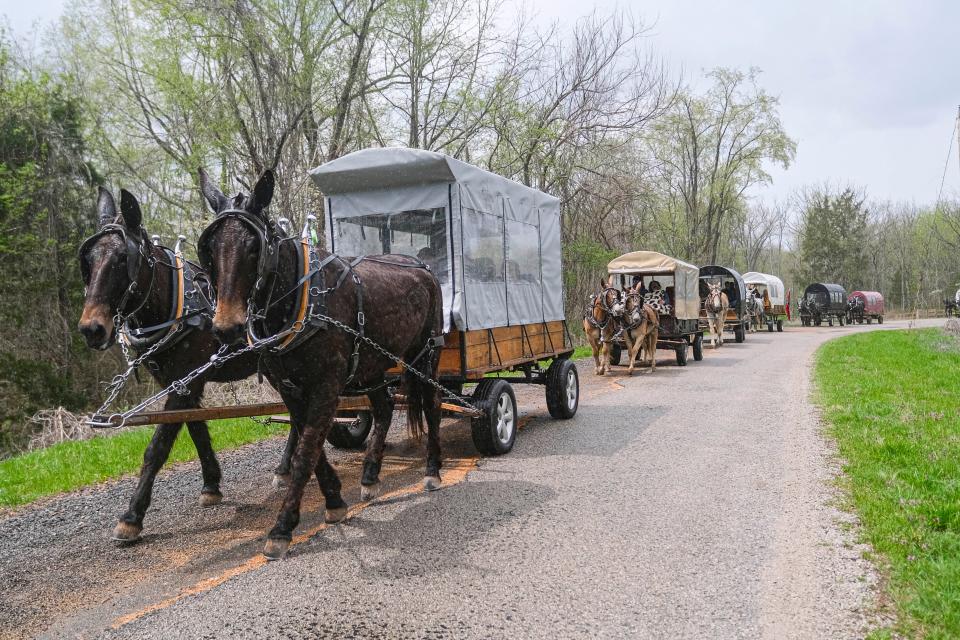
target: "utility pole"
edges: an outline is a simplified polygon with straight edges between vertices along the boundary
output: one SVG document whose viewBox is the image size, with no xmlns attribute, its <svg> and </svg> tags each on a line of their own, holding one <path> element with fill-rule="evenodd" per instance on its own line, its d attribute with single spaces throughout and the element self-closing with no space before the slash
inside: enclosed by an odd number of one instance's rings
<svg viewBox="0 0 960 640">
<path fill-rule="evenodd" d="M 958 106 L 957 125 L 958 151 L 958 160 L 960 160 L 960 106 Z"/>
</svg>

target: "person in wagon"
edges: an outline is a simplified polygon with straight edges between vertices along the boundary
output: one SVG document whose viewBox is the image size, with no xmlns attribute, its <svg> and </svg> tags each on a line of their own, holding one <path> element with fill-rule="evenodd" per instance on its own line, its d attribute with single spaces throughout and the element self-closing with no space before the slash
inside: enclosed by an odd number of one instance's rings
<svg viewBox="0 0 960 640">
<path fill-rule="evenodd" d="M 631 289 L 642 296 L 648 292 L 644 286 L 642 276 L 638 275 L 634 275 L 632 280 Z"/>
<path fill-rule="evenodd" d="M 650 286 L 649 290 L 651 294 L 660 291 L 662 291 L 662 297 L 664 305 L 669 306 L 671 303 L 669 295 L 666 291 L 662 289 L 661 285 L 658 280 L 653 280 L 650 282 Z"/>
</svg>

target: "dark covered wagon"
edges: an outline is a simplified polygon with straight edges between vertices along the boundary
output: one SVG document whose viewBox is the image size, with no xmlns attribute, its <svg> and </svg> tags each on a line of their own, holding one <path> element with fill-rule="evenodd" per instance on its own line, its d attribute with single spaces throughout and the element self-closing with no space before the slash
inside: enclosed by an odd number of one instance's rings
<svg viewBox="0 0 960 640">
<path fill-rule="evenodd" d="M 709 265 L 699 268 L 699 297 L 701 301 L 699 326 L 701 330 L 708 329 L 707 315 L 703 302 L 709 292 L 708 283 L 720 283 L 723 290 L 728 296 L 729 306 L 724 323 L 724 330 L 734 333 L 736 343 L 743 343 L 750 323 L 747 301 L 748 292 L 743 277 L 734 269 L 717 265 Z"/>
<path fill-rule="evenodd" d="M 869 324 L 874 320 L 881 324 L 883 323 L 883 317 L 885 313 L 885 305 L 883 296 L 879 292 L 871 291 L 858 291 L 853 292 L 848 296 L 847 303 L 847 319 L 848 323 Z"/>
<path fill-rule="evenodd" d="M 842 327 L 846 317 L 847 293 L 841 285 L 829 283 L 813 283 L 806 288 L 803 296 L 799 301 L 799 315 L 804 326 L 819 326 L 825 321 L 832 327 L 835 318 Z"/>
</svg>

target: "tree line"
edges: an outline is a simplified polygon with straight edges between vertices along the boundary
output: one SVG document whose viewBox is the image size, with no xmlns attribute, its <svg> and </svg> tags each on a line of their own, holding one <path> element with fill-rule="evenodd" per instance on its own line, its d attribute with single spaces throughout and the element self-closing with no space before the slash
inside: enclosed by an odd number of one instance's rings
<svg viewBox="0 0 960 640">
<path fill-rule="evenodd" d="M 872 202 L 861 189 L 815 184 L 788 202 L 771 203 L 761 197 L 772 166 L 790 167 L 798 148 L 781 123 L 778 100 L 763 89 L 759 69 L 715 69 L 686 79 L 670 72 L 643 20 L 624 12 L 587 14 L 568 29 L 543 24 L 494 0 L 73 0 L 43 48 L 25 51 L 8 31 L 0 39 L 0 256 L 4 269 L 0 335 L 0 450 L 14 447 L 30 429 L 24 420 L 38 409 L 60 405 L 80 411 L 99 401 L 103 382 L 121 367 L 118 354 L 88 352 L 75 334 L 83 294 L 74 251 L 95 226 L 94 191 L 99 184 L 134 191 L 144 206 L 148 230 L 169 240 L 180 232 L 193 239 L 208 220 L 195 184 L 197 167 L 204 166 L 223 183 L 246 190 L 263 169 L 274 168 L 278 183 L 273 210 L 301 225 L 308 213 L 322 214 L 322 197 L 308 181 L 307 170 L 349 152 L 371 146 L 401 145 L 439 151 L 560 197 L 568 316 L 576 319 L 608 260 L 630 249 L 654 249 L 697 264 L 716 263 L 779 274 L 795 290 L 813 280 L 837 280 L 849 288 L 876 288 L 901 309 L 930 306 L 960 279 L 952 257 L 960 237 L 957 209 Z"/>
</svg>

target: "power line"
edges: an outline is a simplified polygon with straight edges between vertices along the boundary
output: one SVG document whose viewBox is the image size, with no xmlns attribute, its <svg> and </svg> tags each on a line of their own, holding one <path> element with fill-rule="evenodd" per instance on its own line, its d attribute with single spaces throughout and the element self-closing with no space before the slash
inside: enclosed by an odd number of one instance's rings
<svg viewBox="0 0 960 640">
<path fill-rule="evenodd" d="M 956 136 L 958 124 L 960 124 L 960 116 L 958 116 L 954 123 L 953 129 L 950 135 L 950 141 L 947 154 L 938 195 L 935 206 L 935 210 L 938 210 L 940 204 L 950 159 L 952 152 L 954 140 Z"/>
</svg>

